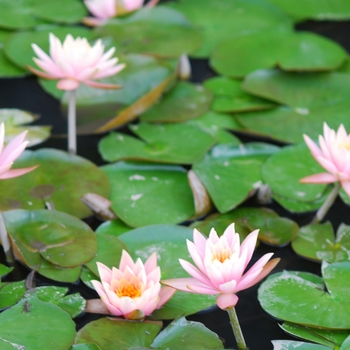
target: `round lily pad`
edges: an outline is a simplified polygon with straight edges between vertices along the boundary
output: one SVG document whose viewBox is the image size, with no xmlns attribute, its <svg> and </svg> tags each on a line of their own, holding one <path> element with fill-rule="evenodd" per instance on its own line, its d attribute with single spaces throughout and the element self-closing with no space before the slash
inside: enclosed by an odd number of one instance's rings
<svg viewBox="0 0 350 350">
<path fill-rule="evenodd" d="M 178 57 L 183 54 L 192 52 L 200 46 L 201 42 L 201 34 L 179 11 L 162 6 L 157 6 L 153 8 L 145 7 L 126 17 L 109 20 L 105 25 L 95 28 L 95 37 L 112 37 L 115 44 L 119 51 L 130 53 L 145 53 L 163 57 Z"/>
<path fill-rule="evenodd" d="M 278 8 L 262 0 L 223 0 L 219 1 L 213 0 L 206 0 L 205 5 L 199 7 L 198 0 L 182 0 L 170 4 L 171 7 L 180 11 L 195 25 L 203 32 L 203 45 L 192 55 L 196 57 L 208 57 L 219 42 L 244 33 L 258 32 L 270 28 L 275 30 L 284 29 L 292 30 L 292 20 L 287 16 Z"/>
<path fill-rule="evenodd" d="M 44 149 L 46 148 L 35 151 L 25 151 L 16 161 L 15 167 L 21 168 L 30 166 L 39 165 L 36 169 L 31 172 L 20 177 L 5 180 L 0 182 L 0 190 L 2 194 L 0 201 L 0 210 L 6 210 L 18 208 L 25 209 L 38 209 L 45 208 L 48 204 L 54 206 L 56 210 L 69 213 L 80 218 L 88 217 L 92 213 L 88 207 L 80 200 L 81 196 L 90 192 L 99 194 L 107 198 L 109 194 L 109 182 L 104 172 L 99 169 L 96 165 L 84 158 L 77 156 L 71 155 L 66 152 L 54 149 Z"/>
<path fill-rule="evenodd" d="M 273 340 L 272 343 L 274 347 L 273 349 L 276 350 L 282 349 L 287 350 L 293 350 L 298 347 L 298 350 L 333 350 L 330 347 L 316 344 L 303 342 L 299 341 L 283 340 Z"/>
<path fill-rule="evenodd" d="M 233 209 L 254 193 L 257 188 L 262 184 L 261 171 L 261 166 L 266 157 L 276 152 L 278 147 L 262 143 L 252 143 L 238 146 L 229 144 L 216 146 L 206 155 L 200 160 L 193 165 L 193 170 L 206 188 L 215 205 L 219 212 L 224 213 Z M 233 191 L 227 191 L 228 188 Z"/>
<path fill-rule="evenodd" d="M 322 272 L 324 284 L 322 288 L 317 284 L 306 278 L 291 271 L 285 271 L 272 275 L 259 287 L 258 296 L 261 305 L 266 312 L 277 318 L 293 323 L 312 327 L 330 329 L 350 329 L 350 306 L 346 301 L 348 298 L 348 292 L 350 285 L 350 261 L 336 262 L 331 264 L 323 263 L 322 268 Z"/>
<path fill-rule="evenodd" d="M 149 161 L 180 164 L 191 164 L 203 155 L 213 144 L 215 140 L 211 134 L 204 130 L 194 125 L 184 123 L 174 124 L 159 124 L 155 125 L 144 123 L 130 126 L 130 129 L 139 136 L 142 140 L 120 133 L 111 133 L 100 141 L 99 146 L 99 150 L 104 160 L 111 162 L 123 159 Z M 186 140 L 186 142 L 179 142 L 179 140 Z"/>
<path fill-rule="evenodd" d="M 120 162 L 101 167 L 109 179 L 111 184 L 111 191 L 110 200 L 113 202 L 111 207 L 120 219 L 124 221 L 128 226 L 136 227 L 159 223 L 180 223 L 190 218 L 194 213 L 194 201 L 192 192 L 187 179 L 187 173 L 184 168 L 177 166 L 171 166 L 151 164 L 137 164 L 131 163 Z"/>
<path fill-rule="evenodd" d="M 212 93 L 206 88 L 200 85 L 196 85 L 188 82 L 179 82 L 160 102 L 151 108 L 140 117 L 141 121 L 154 122 L 179 122 L 184 121 L 198 117 L 208 111 L 212 100 Z"/>
</svg>

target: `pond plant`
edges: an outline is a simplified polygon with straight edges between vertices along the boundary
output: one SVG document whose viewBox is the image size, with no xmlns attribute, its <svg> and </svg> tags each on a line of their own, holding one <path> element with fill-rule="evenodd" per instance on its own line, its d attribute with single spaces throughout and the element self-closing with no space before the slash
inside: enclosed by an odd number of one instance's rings
<svg viewBox="0 0 350 350">
<path fill-rule="evenodd" d="M 350 5 L 348 0 L 200 0 L 59 0 L 0 0 L 0 239 L 2 244 L 0 271 L 0 349 L 106 350 L 115 349 L 240 349 L 311 350 L 350 349 L 350 312 L 349 305 L 350 271 L 349 166 L 350 139 L 349 60 L 345 45 L 315 33 L 327 25 L 342 28 L 350 23 Z"/>
</svg>

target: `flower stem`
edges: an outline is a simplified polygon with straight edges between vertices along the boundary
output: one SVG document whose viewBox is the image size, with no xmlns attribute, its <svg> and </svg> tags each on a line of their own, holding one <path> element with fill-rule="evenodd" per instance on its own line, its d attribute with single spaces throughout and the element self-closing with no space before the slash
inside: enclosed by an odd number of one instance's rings
<svg viewBox="0 0 350 350">
<path fill-rule="evenodd" d="M 75 90 L 73 90 L 69 92 L 68 118 L 68 149 L 69 153 L 75 155 L 77 152 L 76 130 L 76 107 Z"/>
<path fill-rule="evenodd" d="M 238 347 L 239 350 L 248 350 L 248 349 L 245 342 L 240 326 L 235 309 L 233 306 L 231 307 L 226 309 L 229 315 L 230 321 L 233 331 Z"/>
<path fill-rule="evenodd" d="M 9 239 L 1 211 L 0 212 L 0 237 L 4 252 L 5 252 L 6 260 L 7 263 L 11 266 L 13 265 L 14 259 Z"/>
<path fill-rule="evenodd" d="M 325 216 L 337 197 L 340 190 L 341 186 L 340 182 L 337 182 L 326 200 L 322 206 L 320 207 L 315 216 L 310 223 L 311 224 L 316 224 L 322 221 Z"/>
</svg>

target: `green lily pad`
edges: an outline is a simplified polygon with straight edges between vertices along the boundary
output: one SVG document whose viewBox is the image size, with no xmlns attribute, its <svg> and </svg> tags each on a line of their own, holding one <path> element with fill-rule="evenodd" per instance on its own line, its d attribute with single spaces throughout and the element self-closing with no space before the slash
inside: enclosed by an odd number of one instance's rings
<svg viewBox="0 0 350 350">
<path fill-rule="evenodd" d="M 299 231 L 298 235 L 292 243 L 293 250 L 298 254 L 306 258 L 318 261 L 325 260 L 329 262 L 341 261 L 345 261 L 349 260 L 350 252 L 350 227 L 344 224 L 341 224 L 338 229 L 336 236 L 334 238 L 334 233 L 332 225 L 329 223 L 324 224 L 318 224 L 302 227 Z"/>
<path fill-rule="evenodd" d="M 91 210 L 79 199 L 85 194 L 90 192 L 100 194 L 101 196 L 108 197 L 109 191 L 109 181 L 105 174 L 96 165 L 84 158 L 72 155 L 62 151 L 54 149 L 46 149 L 44 148 L 36 151 L 24 151 L 20 157 L 16 161 L 15 167 L 21 168 L 30 166 L 39 165 L 39 167 L 31 172 L 23 176 L 6 180 L 0 182 L 0 191 L 2 195 L 0 199 L 0 210 L 6 210 L 18 208 L 25 209 L 38 209 L 45 208 L 48 202 L 53 204 L 56 210 L 68 213 L 80 218 L 86 217 L 92 214 Z"/>
<path fill-rule="evenodd" d="M 296 0 L 292 1 L 286 0 L 268 0 L 268 2 L 272 3 L 280 8 L 297 21 L 302 21 L 308 19 L 320 20 L 323 21 L 328 20 L 332 21 L 349 20 L 350 18 L 350 5 L 347 1 L 341 0 L 332 0 L 331 2 L 327 0 L 320 0 L 316 1 L 312 0 Z"/>
<path fill-rule="evenodd" d="M 262 184 L 261 170 L 261 166 L 265 158 L 278 151 L 277 147 L 262 143 L 252 143 L 241 146 L 231 145 L 229 144 L 216 146 L 204 157 L 193 165 L 193 170 L 205 186 L 215 205 L 221 214 L 233 209 L 254 193 L 257 188 Z M 229 187 L 233 191 L 227 191 Z"/>
<path fill-rule="evenodd" d="M 94 289 L 94 287 L 92 283 L 90 282 L 93 280 L 97 280 L 99 276 L 98 274 L 94 274 L 90 269 L 83 265 L 80 274 L 80 278 L 86 286 L 90 287 L 88 288 Z"/>
<path fill-rule="evenodd" d="M 69 313 L 72 318 L 75 318 L 85 310 L 86 300 L 77 293 L 66 295 L 68 288 L 63 287 L 51 286 L 44 286 L 42 287 L 38 287 L 35 289 L 36 295 L 39 300 L 44 302 L 48 302 L 54 304 L 58 306 L 64 310 Z"/>
<path fill-rule="evenodd" d="M 196 26 L 203 32 L 203 45 L 192 55 L 196 57 L 200 57 L 204 58 L 209 56 L 219 42 L 245 33 L 259 32 L 266 29 L 282 30 L 292 30 L 292 23 L 289 17 L 276 7 L 271 5 L 264 1 L 258 0 L 222 0 L 219 2 L 215 0 L 206 0 L 205 6 L 199 7 L 197 0 L 182 0 L 170 4 L 171 7 L 180 11 Z"/>
<path fill-rule="evenodd" d="M 4 46 L 4 50 L 7 57 L 12 62 L 21 68 L 26 69 L 26 65 L 35 66 L 35 64 L 32 58 L 35 54 L 31 46 L 32 42 L 36 44 L 45 52 L 49 52 L 49 33 L 52 33 L 62 41 L 63 41 L 68 34 L 70 34 L 74 37 L 86 37 L 88 40 L 92 38 L 92 31 L 82 27 L 65 26 L 63 27 L 51 25 L 53 26 L 44 26 L 34 31 L 27 31 L 17 32 L 11 35 L 6 41 Z"/>
<path fill-rule="evenodd" d="M 118 268 L 122 253 L 122 249 L 128 251 L 127 246 L 120 240 L 114 236 L 102 233 L 98 233 L 96 236 L 98 244 L 98 249 L 95 256 L 88 262 L 84 264 L 97 276 L 99 275 L 97 267 L 96 262 L 100 262 L 111 268 L 114 266 Z"/>
<path fill-rule="evenodd" d="M 111 193 L 110 200 L 113 202 L 111 207 L 120 219 L 124 221 L 128 226 L 136 227 L 159 223 L 180 223 L 190 218 L 194 213 L 194 200 L 192 192 L 187 179 L 187 173 L 184 168 L 177 166 L 142 164 L 120 162 L 101 167 L 109 179 L 111 184 Z"/>
<path fill-rule="evenodd" d="M 48 263 L 54 265 L 61 274 L 64 268 L 75 268 L 88 261 L 94 256 L 97 249 L 97 244 L 95 235 L 89 226 L 80 220 L 65 213 L 56 211 L 40 210 L 31 211 L 21 210 L 12 210 L 3 213 L 6 228 L 14 246 L 14 251 L 15 257 L 25 264 L 34 269 L 39 269 L 43 263 L 44 270 Z"/>
<path fill-rule="evenodd" d="M 43 20 L 53 22 L 69 24 L 73 24 L 81 21 L 88 13 L 87 9 L 81 1 L 77 0 L 61 0 L 58 2 L 47 2 L 46 0 L 36 1 L 34 4 L 33 11 L 35 16 Z"/>
<path fill-rule="evenodd" d="M 155 105 L 143 114 L 140 118 L 142 121 L 153 122 L 180 122 L 196 118 L 208 111 L 212 100 L 212 93 L 206 88 L 200 85 L 192 84 L 188 82 L 179 82 L 159 103 Z"/>
<path fill-rule="evenodd" d="M 178 258 L 188 260 L 188 250 L 186 244 L 186 239 L 193 241 L 193 234 L 191 229 L 182 226 L 168 225 L 153 225 L 135 229 L 124 234 L 118 237 L 128 246 L 131 256 L 135 259 L 139 256 L 144 262 L 152 253 L 157 252 L 158 264 L 160 266 L 162 279 L 188 277 L 187 273 L 180 264 Z M 176 292 L 175 296 L 160 309 L 155 311 L 152 317 L 156 319 L 172 319 L 184 315 L 188 315 L 215 305 L 216 296 Z"/>
<path fill-rule="evenodd" d="M 300 144 L 282 148 L 281 150 L 270 157 L 266 160 L 261 169 L 263 181 L 271 186 L 273 197 L 275 193 L 280 196 L 299 202 L 306 203 L 314 202 L 322 198 L 325 192 L 326 185 L 322 184 L 303 184 L 299 183 L 300 179 L 306 176 L 322 172 L 323 171 L 320 165 L 312 157 L 308 148 L 305 144 Z"/>
<path fill-rule="evenodd" d="M 18 282 L 1 283 L 0 286 L 0 309 L 2 309 L 15 305 L 22 297 L 25 293 L 26 292 L 25 281 L 16 281 Z"/>
<path fill-rule="evenodd" d="M 216 112 L 226 113 L 231 112 L 243 112 L 257 110 L 269 109 L 277 106 L 273 103 L 264 99 L 249 94 L 242 90 L 240 81 L 221 76 L 208 79 L 202 85 L 210 90 L 211 90 L 214 95 L 214 99 L 211 106 L 211 109 Z"/>
<path fill-rule="evenodd" d="M 100 80 L 105 83 L 121 85 L 122 89 L 103 90 L 90 87 L 82 84 L 76 91 L 77 117 L 77 127 L 79 133 L 88 133 L 97 130 L 97 132 L 104 132 L 124 124 L 134 119 L 156 102 L 164 90 L 175 78 L 174 71 L 171 65 L 146 55 L 129 54 L 125 56 L 119 56 L 121 63 L 125 63 L 126 68 L 116 75 Z M 68 94 L 64 94 L 62 101 L 62 108 L 66 111 L 68 104 Z"/>
<path fill-rule="evenodd" d="M 159 124 L 155 125 L 144 123 L 130 126 L 130 129 L 139 136 L 142 140 L 120 133 L 111 133 L 100 141 L 99 146 L 99 150 L 104 160 L 111 162 L 125 159 L 128 160 L 134 160 L 149 161 L 180 164 L 191 164 L 203 155 L 214 144 L 214 137 L 206 131 L 194 125 L 184 123 L 178 124 Z M 179 140 L 186 140 L 186 142 L 179 142 Z"/>
<path fill-rule="evenodd" d="M 104 25 L 96 28 L 94 32 L 96 37 L 112 37 L 114 42 L 118 49 L 118 51 L 130 53 L 145 53 L 163 57 L 178 57 L 182 54 L 192 52 L 200 46 L 201 42 L 201 34 L 179 11 L 162 6 L 158 6 L 153 8 L 144 7 L 127 17 L 110 20 Z"/>
<path fill-rule="evenodd" d="M 29 141 L 28 147 L 33 146 L 40 143 L 46 141 L 50 136 L 50 126 L 32 126 L 28 125 L 22 126 L 22 124 L 28 124 L 35 121 L 38 117 L 28 112 L 17 109 L 0 109 L 0 122 L 4 122 L 6 131 L 5 142 L 8 143 L 12 139 L 23 131 L 28 130 L 26 137 L 26 141 Z"/>
<path fill-rule="evenodd" d="M 348 300 L 348 292 L 350 285 L 350 261 L 345 261 L 328 264 L 324 262 L 322 265 L 322 272 L 324 285 L 321 289 L 319 285 L 293 272 L 284 271 L 270 276 L 260 287 L 258 293 L 258 298 L 263 309 L 276 318 L 297 324 L 312 327 L 335 330 L 350 329 L 350 307 L 346 300 Z"/>
<path fill-rule="evenodd" d="M 293 350 L 297 348 L 299 350 L 332 350 L 332 348 L 321 345 L 309 343 L 301 342 L 301 341 L 281 340 L 273 340 L 272 343 L 274 347 L 274 350 L 281 350 L 279 349 L 288 350 Z"/>
<path fill-rule="evenodd" d="M 89 343 L 91 344 L 75 344 L 69 349 L 72 350 L 101 350 L 101 348 L 95 344 Z"/>
<path fill-rule="evenodd" d="M 73 342 L 75 335 L 75 325 L 68 313 L 55 305 L 38 300 L 34 293 L 14 306 L 5 311 L 0 314 L 0 328 L 7 331 L 2 333 L 0 340 L 0 349 L 9 350 L 16 348 L 29 350 L 48 349 L 65 350 L 69 348 Z"/>
<path fill-rule="evenodd" d="M 346 91 L 348 85 L 350 89 L 350 75 L 345 73 L 332 73 L 296 74 L 286 73 L 276 70 L 261 70 L 250 74 L 245 80 L 242 86 L 245 91 L 253 94 L 286 105 L 272 110 L 239 114 L 235 117 L 245 127 L 247 132 L 270 137 L 273 139 L 285 142 L 302 142 L 303 132 L 315 140 L 322 132 L 323 121 L 327 123 L 331 128 L 337 129 L 342 122 L 346 128 L 350 129 L 348 114 L 350 104 Z"/>
<path fill-rule="evenodd" d="M 99 346 L 100 350 L 108 350 L 112 348 L 115 350 L 144 347 L 149 348 L 153 340 L 161 329 L 163 323 L 151 321 L 137 322 L 132 322 L 119 319 L 102 318 L 95 321 L 90 322 L 78 331 L 74 342 L 75 344 L 86 343 L 93 343 Z"/>
<path fill-rule="evenodd" d="M 345 340 L 349 335 L 349 330 L 343 331 L 336 331 L 319 329 L 301 326 L 290 323 L 285 322 L 280 327 L 286 332 L 290 334 L 299 338 L 315 342 L 322 345 L 327 346 L 333 349 L 340 346 Z"/>
<path fill-rule="evenodd" d="M 9 273 L 13 270 L 13 267 L 8 267 L 2 264 L 0 264 L 0 278 L 7 275 Z"/>
<path fill-rule="evenodd" d="M 211 56 L 210 64 L 218 73 L 232 77 L 240 78 L 258 69 L 265 68 L 270 68 L 277 65 L 282 69 L 289 71 L 312 71 L 333 70 L 341 66 L 347 58 L 347 53 L 340 45 L 326 38 L 312 33 L 302 32 L 279 32 L 274 30 L 260 32 L 233 38 L 222 42 L 216 47 Z M 235 54 L 238 52 L 242 53 L 239 55 Z M 255 54 L 259 51 L 259 55 Z"/>
</svg>

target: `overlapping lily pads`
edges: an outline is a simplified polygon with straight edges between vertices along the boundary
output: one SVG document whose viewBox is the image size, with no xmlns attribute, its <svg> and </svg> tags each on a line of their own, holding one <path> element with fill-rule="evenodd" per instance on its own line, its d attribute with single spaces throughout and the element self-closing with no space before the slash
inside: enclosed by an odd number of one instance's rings
<svg viewBox="0 0 350 350">
<path fill-rule="evenodd" d="M 187 177 L 187 173 L 185 169 L 179 166 L 171 166 L 152 164 L 141 164 L 133 163 L 120 162 L 104 166 L 101 169 L 105 172 L 111 183 L 111 191 L 110 200 L 113 202 L 111 207 L 120 219 L 128 225 L 132 227 L 136 227 L 159 223 L 179 223 L 187 220 L 194 215 L 194 198 Z"/>
<path fill-rule="evenodd" d="M 124 18 L 117 18 L 109 21 L 104 25 L 97 28 L 95 31 L 95 37 L 104 37 L 109 36 L 113 38 L 113 42 L 119 51 L 130 53 L 145 53 L 163 57 L 178 57 L 183 54 L 192 52 L 200 46 L 201 42 L 201 34 L 179 11 L 161 6 L 151 8 L 145 7 Z"/>
<path fill-rule="evenodd" d="M 229 144 L 216 146 L 206 155 L 200 160 L 193 165 L 193 170 L 206 188 L 215 205 L 219 212 L 224 213 L 233 209 L 254 193 L 262 183 L 262 178 L 260 170 L 263 162 L 268 156 L 278 151 L 278 147 L 262 143 L 252 143 L 238 146 Z"/>
<path fill-rule="evenodd" d="M 350 82 L 350 75 L 345 73 L 330 73 L 298 74 L 286 73 L 276 70 L 260 70 L 248 75 L 242 85 L 244 90 L 255 95 L 283 104 L 283 106 L 267 111 L 247 113 L 237 115 L 238 120 L 249 132 L 270 137 L 276 140 L 293 143 L 302 141 L 303 132 L 315 140 L 322 132 L 323 121 L 327 123 L 331 128 L 337 129 L 342 122 L 346 129 L 350 129 L 348 114 L 350 103 L 346 92 Z"/>
<path fill-rule="evenodd" d="M 258 297 L 261 305 L 268 313 L 277 318 L 300 325 L 334 330 L 339 329 L 350 329 L 350 307 L 348 302 L 347 304 L 350 277 L 350 261 L 336 262 L 331 264 L 323 263 L 322 268 L 323 281 L 317 276 L 307 273 L 299 273 L 291 271 L 284 271 L 270 276 L 259 288 Z"/>
<path fill-rule="evenodd" d="M 206 0 L 205 5 L 198 8 L 198 0 L 183 0 L 169 5 L 180 11 L 203 32 L 203 43 L 199 50 L 192 54 L 196 57 L 208 57 L 219 42 L 240 35 L 254 32 L 258 32 L 270 28 L 276 30 L 282 29 L 285 30 L 292 30 L 292 24 L 291 19 L 287 16 L 278 8 L 262 0 L 222 0 L 219 2 L 215 0 Z"/>
<path fill-rule="evenodd" d="M 178 124 L 161 124 L 153 125 L 146 123 L 129 126 L 131 130 L 144 140 L 143 141 L 128 135 L 120 133 L 111 133 L 100 141 L 99 146 L 99 150 L 104 160 L 111 162 L 126 159 L 181 164 L 191 164 L 204 155 L 207 150 L 214 144 L 215 138 L 208 132 L 194 125 L 184 123 Z"/>
<path fill-rule="evenodd" d="M 92 214 L 91 210 L 80 200 L 81 196 L 89 192 L 96 193 L 106 197 L 109 195 L 109 182 L 107 176 L 96 165 L 84 158 L 72 155 L 62 151 L 54 149 L 41 149 L 37 151 L 25 151 L 16 162 L 16 167 L 22 168 L 23 167 L 38 165 L 37 169 L 23 176 L 0 182 L 0 190 L 2 194 L 0 201 L 0 206 L 1 210 L 6 210 L 18 208 L 25 209 L 38 209 L 47 207 L 48 204 L 55 207 L 56 210 L 68 213 L 77 217 L 82 218 L 86 217 Z"/>
<path fill-rule="evenodd" d="M 330 40 L 312 33 L 302 32 L 279 32 L 275 30 L 271 31 L 265 31 L 237 37 L 221 42 L 212 53 L 210 62 L 212 66 L 218 73 L 233 77 L 240 78 L 258 69 L 266 68 L 270 68 L 278 65 L 281 69 L 289 71 L 322 71 L 333 70 L 341 66 L 347 58 L 347 53 L 341 46 Z M 239 56 L 236 52 L 240 52 Z"/>
</svg>

